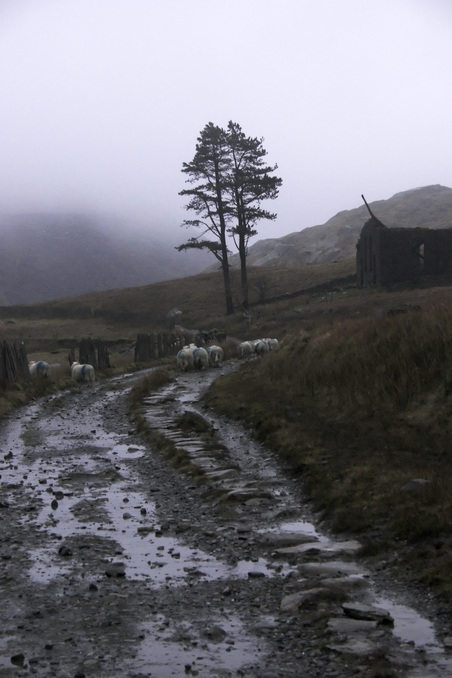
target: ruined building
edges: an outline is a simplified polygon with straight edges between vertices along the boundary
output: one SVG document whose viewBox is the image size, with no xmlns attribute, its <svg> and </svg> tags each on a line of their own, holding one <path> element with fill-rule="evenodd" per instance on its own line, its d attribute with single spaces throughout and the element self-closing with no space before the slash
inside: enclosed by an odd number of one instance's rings
<svg viewBox="0 0 452 678">
<path fill-rule="evenodd" d="M 367 204 L 371 217 L 364 225 L 357 243 L 357 286 L 385 286 L 400 282 L 418 282 L 423 276 L 452 275 L 452 229 L 404 228 L 388 228 L 373 215 Z"/>
</svg>

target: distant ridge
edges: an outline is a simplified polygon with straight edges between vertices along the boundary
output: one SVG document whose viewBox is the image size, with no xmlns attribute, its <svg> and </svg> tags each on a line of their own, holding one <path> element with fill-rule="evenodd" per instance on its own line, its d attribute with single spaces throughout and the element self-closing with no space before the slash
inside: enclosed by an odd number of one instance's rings
<svg viewBox="0 0 452 678">
<path fill-rule="evenodd" d="M 363 204 L 357 208 L 340 212 L 323 224 L 306 228 L 301 231 L 289 234 L 281 238 L 261 240 L 250 246 L 247 260 L 249 266 L 278 266 L 289 267 L 312 263 L 324 263 L 354 257 L 356 253 L 356 244 L 363 225 L 370 218 L 366 206 Z M 374 214 L 388 227 L 407 227 L 452 228 L 452 189 L 438 184 L 399 192 L 389 199 L 372 202 L 365 196 Z M 238 254 L 230 258 L 230 265 L 235 268 L 239 266 Z"/>
<path fill-rule="evenodd" d="M 174 243 L 153 236 L 151 228 L 148 236 L 134 231 L 132 226 L 112 217 L 103 217 L 85 214 L 17 214 L 13 215 L 0 215 L 1 246 L 0 251 L 0 305 L 26 304 L 82 295 L 86 293 L 146 285 L 162 281 L 187 277 L 202 272 L 218 271 L 218 265 L 213 265 L 207 253 L 193 250 L 188 253 L 177 253 Z M 363 204 L 354 209 L 341 211 L 322 225 L 313 226 L 280 238 L 259 240 L 249 248 L 248 263 L 249 267 L 270 266 L 288 268 L 313 263 L 327 263 L 354 257 L 360 232 L 370 215 Z M 369 195 L 365 196 L 375 216 L 389 227 L 413 227 L 452 228 L 452 189 L 439 184 L 407 190 L 396 194 L 388 200 L 372 201 Z M 239 267 L 238 255 L 230 257 L 231 267 Z"/>
</svg>

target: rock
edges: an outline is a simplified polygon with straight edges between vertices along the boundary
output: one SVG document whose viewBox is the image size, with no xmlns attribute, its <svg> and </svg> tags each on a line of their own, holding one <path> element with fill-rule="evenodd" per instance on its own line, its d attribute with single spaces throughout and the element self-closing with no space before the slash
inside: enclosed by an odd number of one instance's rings
<svg viewBox="0 0 452 678">
<path fill-rule="evenodd" d="M 326 646 L 328 650 L 334 651 L 341 654 L 369 655 L 378 650 L 378 646 L 369 639 L 357 637 L 349 639 L 343 644 L 329 644 Z"/>
<path fill-rule="evenodd" d="M 18 653 L 18 654 L 11 656 L 10 660 L 13 665 L 24 667 L 25 657 L 23 653 Z"/>
<path fill-rule="evenodd" d="M 214 624 L 212 626 L 205 630 L 203 635 L 209 639 L 214 642 L 222 642 L 225 638 L 227 634 L 220 626 Z"/>
<path fill-rule="evenodd" d="M 276 532 L 274 533 L 267 533 L 260 536 L 260 542 L 263 544 L 276 549 L 295 546 L 301 544 L 311 543 L 316 541 L 316 536 L 299 533 L 292 533 Z"/>
<path fill-rule="evenodd" d="M 331 597 L 331 592 L 324 588 L 317 587 L 285 596 L 281 601 L 280 610 L 284 612 L 296 611 L 310 603 L 315 603 L 326 596 Z"/>
<path fill-rule="evenodd" d="M 330 561 L 328 562 L 308 562 L 297 565 L 297 569 L 305 575 L 319 575 L 323 574 L 334 575 L 336 574 L 341 576 L 346 575 L 353 574 L 357 575 L 364 574 L 364 569 L 355 562 L 335 561 Z"/>
<path fill-rule="evenodd" d="M 225 499 L 232 501 L 239 501 L 248 502 L 252 499 L 263 499 L 272 500 L 273 496 L 268 491 L 255 488 L 238 488 L 228 492 Z"/>
<path fill-rule="evenodd" d="M 282 555 L 286 556 L 291 555 L 302 555 L 308 553 L 320 553 L 323 555 L 335 555 L 340 552 L 349 553 L 353 553 L 357 551 L 361 548 L 361 544 L 355 540 L 348 540 L 350 541 L 336 542 L 318 542 L 320 541 L 299 544 L 291 547 L 283 548 L 277 550 L 278 555 Z"/>
<path fill-rule="evenodd" d="M 336 633 L 343 634 L 359 633 L 365 631 L 370 631 L 376 629 L 378 625 L 377 621 L 355 619 L 348 617 L 340 617 L 336 618 L 333 618 L 328 621 L 328 629 Z"/>
<path fill-rule="evenodd" d="M 419 478 L 409 480 L 405 485 L 402 486 L 401 491 L 420 491 L 426 488 L 431 482 L 430 480 Z"/>
<path fill-rule="evenodd" d="M 374 620 L 380 623 L 389 624 L 393 624 L 394 621 L 389 612 L 381 608 L 378 608 L 359 603 L 344 603 L 342 606 L 344 613 L 351 618 L 362 620 Z"/>
<path fill-rule="evenodd" d="M 114 578 L 115 577 L 120 578 L 126 576 L 124 563 L 113 563 L 109 565 L 105 571 L 105 575 L 110 578 Z"/>
<path fill-rule="evenodd" d="M 350 576 L 332 577 L 326 578 L 321 580 L 321 585 L 335 590 L 346 591 L 352 591 L 370 587 L 370 582 L 362 577 L 352 575 Z"/>
</svg>

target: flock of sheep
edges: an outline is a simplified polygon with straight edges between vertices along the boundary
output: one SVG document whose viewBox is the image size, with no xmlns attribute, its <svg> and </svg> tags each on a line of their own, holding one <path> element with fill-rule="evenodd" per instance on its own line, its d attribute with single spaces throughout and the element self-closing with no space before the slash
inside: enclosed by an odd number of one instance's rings
<svg viewBox="0 0 452 678">
<path fill-rule="evenodd" d="M 237 349 L 239 358 L 246 358 L 254 355 L 261 356 L 271 351 L 275 350 L 278 346 L 278 339 L 274 338 L 264 338 L 260 339 L 244 341 L 238 344 Z"/>
<path fill-rule="evenodd" d="M 179 350 L 176 359 L 178 368 L 182 371 L 195 370 L 201 370 L 208 367 L 218 367 L 222 364 L 224 357 L 224 349 L 216 344 L 205 348 L 199 347 L 193 342 Z M 261 356 L 277 348 L 278 344 L 278 339 L 265 338 L 243 341 L 237 345 L 238 358 L 246 358 L 254 356 Z M 95 381 L 95 371 L 92 365 L 73 362 L 70 367 L 72 379 L 77 383 L 84 382 L 91 383 Z M 46 361 L 31 361 L 28 365 L 31 378 L 51 378 L 51 366 Z"/>
<path fill-rule="evenodd" d="M 219 367 L 223 361 L 224 355 L 223 349 L 219 345 L 214 345 L 205 348 L 199 347 L 194 343 L 190 343 L 189 345 L 183 347 L 177 354 L 176 359 L 178 368 L 182 371 L 187 371 L 191 369 L 200 370 L 209 366 L 214 367 Z"/>
<path fill-rule="evenodd" d="M 180 370 L 185 372 L 189 370 L 200 370 L 209 367 L 219 367 L 223 361 L 224 355 L 223 349 L 217 345 L 213 345 L 205 348 L 199 347 L 193 342 L 188 345 L 183 347 L 177 354 L 177 365 Z M 261 356 L 277 348 L 278 344 L 278 340 L 274 338 L 265 338 L 261 339 L 251 340 L 240 342 L 237 347 L 238 358 L 246 358 L 254 356 Z"/>
<path fill-rule="evenodd" d="M 78 362 L 73 362 L 70 367 L 72 379 L 77 383 L 82 382 L 86 382 L 91 383 L 95 381 L 95 371 L 93 366 L 89 364 L 81 364 Z M 30 361 L 28 365 L 31 378 L 33 379 L 42 378 L 46 379 L 51 377 L 51 365 L 44 361 Z"/>
</svg>

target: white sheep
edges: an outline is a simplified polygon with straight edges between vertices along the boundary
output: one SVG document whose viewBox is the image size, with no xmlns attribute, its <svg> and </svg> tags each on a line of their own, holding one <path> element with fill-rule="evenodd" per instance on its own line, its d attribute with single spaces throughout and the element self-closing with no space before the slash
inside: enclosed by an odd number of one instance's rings
<svg viewBox="0 0 452 678">
<path fill-rule="evenodd" d="M 264 339 L 259 339 L 254 342 L 254 353 L 259 356 L 262 356 L 269 352 L 269 346 L 266 340 Z"/>
<path fill-rule="evenodd" d="M 245 358 L 251 356 L 253 353 L 253 347 L 251 342 L 249 341 L 245 341 L 238 344 L 237 349 L 238 354 L 239 358 Z"/>
<path fill-rule="evenodd" d="M 209 364 L 212 367 L 219 367 L 223 360 L 224 356 L 224 352 L 221 346 L 215 345 L 206 348 L 207 354 L 208 354 Z"/>
<path fill-rule="evenodd" d="M 43 361 L 30 361 L 28 365 L 29 369 L 30 375 L 33 379 L 38 378 L 50 378 L 51 372 L 51 367 L 47 362 Z"/>
<path fill-rule="evenodd" d="M 95 381 L 95 371 L 93 366 L 89 364 L 81 364 L 78 362 L 73 362 L 71 365 L 71 373 L 72 379 L 76 382 L 86 382 L 91 383 Z"/>
<path fill-rule="evenodd" d="M 194 367 L 194 359 L 193 352 L 190 346 L 184 346 L 177 354 L 176 359 L 178 368 L 182 371 L 186 372 Z"/>
<path fill-rule="evenodd" d="M 193 351 L 194 367 L 197 370 L 201 370 L 204 368 L 208 367 L 209 363 L 209 358 L 206 349 L 200 347 L 196 347 L 191 350 Z"/>
</svg>

